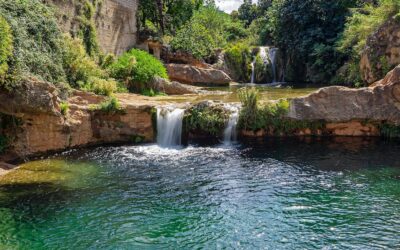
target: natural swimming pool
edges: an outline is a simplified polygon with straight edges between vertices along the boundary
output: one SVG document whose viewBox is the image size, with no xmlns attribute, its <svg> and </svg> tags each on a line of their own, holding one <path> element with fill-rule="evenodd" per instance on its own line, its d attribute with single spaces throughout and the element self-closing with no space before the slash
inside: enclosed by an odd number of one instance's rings
<svg viewBox="0 0 400 250">
<path fill-rule="evenodd" d="M 400 146 L 398 142 L 375 139 L 345 138 L 327 139 L 276 139 L 249 141 L 231 145 L 196 143 L 184 148 L 163 149 L 155 145 L 102 147 L 69 151 L 46 159 L 28 163 L 0 180 L 0 246 L 13 249 L 96 249 L 100 248 L 117 249 L 196 249 L 200 248 L 279 249 L 348 249 L 395 248 L 400 245 Z"/>
</svg>

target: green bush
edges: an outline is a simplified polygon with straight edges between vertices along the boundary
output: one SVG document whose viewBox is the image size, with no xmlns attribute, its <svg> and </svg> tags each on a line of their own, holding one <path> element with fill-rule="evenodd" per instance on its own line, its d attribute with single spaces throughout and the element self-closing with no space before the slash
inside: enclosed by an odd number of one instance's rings
<svg viewBox="0 0 400 250">
<path fill-rule="evenodd" d="M 13 40 L 10 26 L 9 25 L 5 19 L 1 16 L 0 17 L 0 78 L 4 77 L 8 70 L 8 60 L 11 55 L 12 55 L 13 49 Z"/>
<path fill-rule="evenodd" d="M 81 90 L 82 89 L 86 91 L 92 92 L 96 94 L 110 96 L 114 93 L 118 91 L 118 85 L 116 81 L 112 79 L 103 79 L 96 77 L 91 77 L 85 84 L 81 86 Z"/>
<path fill-rule="evenodd" d="M 9 72 L 15 76 L 24 77 L 31 76 L 53 82 L 65 81 L 65 74 L 62 61 L 63 47 L 61 42 L 62 36 L 57 24 L 53 11 L 39 0 L 0 0 L 0 15 L 3 16 L 11 27 L 14 42 L 13 43 L 14 47 L 13 54 L 8 60 Z"/>
<path fill-rule="evenodd" d="M 106 72 L 99 67 L 94 60 L 87 55 L 84 46 L 83 48 L 82 40 L 65 35 L 63 41 L 64 48 L 63 59 L 63 63 L 69 84 L 75 88 L 79 88 L 79 82 L 83 85 L 89 82 L 89 79 L 94 78 L 106 77 Z"/>
<path fill-rule="evenodd" d="M 290 135 L 302 129 L 309 129 L 313 132 L 323 129 L 325 127 L 325 123 L 321 121 L 306 121 L 294 120 L 286 117 L 289 110 L 289 103 L 286 99 L 282 99 L 276 102 L 269 102 L 262 105 L 259 104 L 259 92 L 254 88 L 241 88 L 238 93 L 242 106 L 239 116 L 238 125 L 239 129 L 254 131 L 264 129 L 271 134 L 280 135 Z"/>
<path fill-rule="evenodd" d="M 221 106 L 207 106 L 201 107 L 193 107 L 187 111 L 185 117 L 186 131 L 191 131 L 197 133 L 205 134 L 209 136 L 213 136 L 217 137 L 222 135 L 226 124 L 229 118 L 229 113 Z"/>
<path fill-rule="evenodd" d="M 225 50 L 225 54 L 227 65 L 234 76 L 235 80 L 243 82 L 250 82 L 252 56 L 248 44 L 242 42 L 238 42 L 233 44 Z"/>
<path fill-rule="evenodd" d="M 121 112 L 122 110 L 120 106 L 120 104 L 117 98 L 115 97 L 110 97 L 109 99 L 101 103 L 100 104 L 98 109 L 106 113 L 114 113 Z"/>
<path fill-rule="evenodd" d="M 128 87 L 131 91 L 140 93 L 142 91 L 147 88 L 146 84 L 150 82 L 153 78 L 157 76 L 163 78 L 168 78 L 166 69 L 162 63 L 157 59 L 155 57 L 144 51 L 136 49 L 132 49 L 121 56 L 110 66 L 110 72 L 113 77 L 126 83 Z"/>
<path fill-rule="evenodd" d="M 63 62 L 69 85 L 75 88 L 79 88 L 83 90 L 93 92 L 97 94 L 110 96 L 113 93 L 118 91 L 118 85 L 116 81 L 112 79 L 108 79 L 108 75 L 106 71 L 99 66 L 92 58 L 88 56 L 83 45 L 81 40 L 77 38 L 72 38 L 69 36 L 64 36 L 64 46 Z"/>
<path fill-rule="evenodd" d="M 68 102 L 61 102 L 60 105 L 60 111 L 62 115 L 66 116 L 68 114 L 69 106 Z"/>
</svg>

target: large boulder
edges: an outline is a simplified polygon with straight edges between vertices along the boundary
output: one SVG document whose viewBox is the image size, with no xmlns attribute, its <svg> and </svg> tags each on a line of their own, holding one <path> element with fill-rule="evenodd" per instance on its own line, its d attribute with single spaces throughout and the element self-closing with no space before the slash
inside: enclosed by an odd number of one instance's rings
<svg viewBox="0 0 400 250">
<path fill-rule="evenodd" d="M 4 89 L 0 89 L 0 112 L 2 113 L 19 116 L 23 115 L 25 113 L 35 114 L 40 113 L 50 113 L 55 114 L 57 113 L 58 105 L 57 98 L 58 100 L 58 92 L 56 88 L 53 84 L 47 82 L 41 81 L 34 79 L 26 79 L 17 84 L 11 91 Z"/>
<path fill-rule="evenodd" d="M 377 84 L 373 87 L 354 89 L 338 86 L 323 88 L 316 92 L 302 98 L 295 98 L 291 100 L 289 117 L 299 120 L 323 120 L 327 122 L 345 122 L 353 120 L 383 121 L 398 125 L 400 125 L 400 65 L 388 73 L 384 80 L 382 80 L 381 84 Z"/>
<path fill-rule="evenodd" d="M 168 71 L 168 74 L 171 80 L 177 81 L 183 83 L 192 84 L 197 85 L 195 84 L 206 85 L 228 85 L 232 81 L 230 77 L 223 71 L 211 68 L 201 68 L 194 66 L 182 64 L 167 64 L 166 67 Z"/>
<path fill-rule="evenodd" d="M 179 82 L 174 81 L 170 81 L 159 77 L 156 77 L 147 85 L 154 90 L 161 92 L 163 92 L 169 95 L 177 95 L 190 94 L 194 94 L 199 92 L 199 88 L 197 87 L 179 83 Z"/>
<path fill-rule="evenodd" d="M 367 39 L 366 46 L 361 56 L 360 67 L 363 79 L 368 85 L 384 77 L 386 73 L 400 63 L 400 23 L 395 18 L 391 18 Z"/>
</svg>

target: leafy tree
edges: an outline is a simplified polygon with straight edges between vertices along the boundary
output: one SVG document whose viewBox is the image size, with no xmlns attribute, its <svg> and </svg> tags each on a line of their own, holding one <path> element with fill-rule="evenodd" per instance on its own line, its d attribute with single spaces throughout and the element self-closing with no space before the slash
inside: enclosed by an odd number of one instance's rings
<svg viewBox="0 0 400 250">
<path fill-rule="evenodd" d="M 257 5 L 253 4 L 252 5 L 252 0 L 244 0 L 244 3 L 238 8 L 239 19 L 245 22 L 245 24 L 247 28 L 252 22 L 254 20 L 257 18 L 258 12 Z"/>
<path fill-rule="evenodd" d="M 58 27 L 54 12 L 48 7 L 38 0 L 16 0 L 12 1 L 8 0 L 0 0 L 0 15 L 6 19 L 12 30 L 14 50 L 13 55 L 9 57 L 8 64 L 10 74 L 17 75 L 21 77 L 31 76 L 53 82 L 65 81 L 65 74 L 62 61 L 63 47 L 61 42 L 62 38 L 62 34 Z"/>
<path fill-rule="evenodd" d="M 246 37 L 247 33 L 240 22 L 234 22 L 229 15 L 217 9 L 217 7 L 213 5 L 209 5 L 203 7 L 196 11 L 190 21 L 179 30 L 171 43 L 172 48 L 175 50 L 180 50 L 188 52 L 199 58 L 206 58 L 212 55 L 215 49 L 225 47 L 229 41 L 234 41 Z"/>
<path fill-rule="evenodd" d="M 139 6 L 138 19 L 142 28 L 146 28 L 147 29 L 154 25 L 156 28 L 156 33 L 160 33 L 162 35 L 168 33 L 174 34 L 179 28 L 189 21 L 195 11 L 199 9 L 203 4 L 203 0 L 139 0 Z"/>
<path fill-rule="evenodd" d="M 286 77 L 290 80 L 294 80 L 311 81 L 321 83 L 327 83 L 335 74 L 337 70 L 343 63 L 346 58 L 344 54 L 337 51 L 335 47 L 337 39 L 344 29 L 346 18 L 350 13 L 348 8 L 357 6 L 357 0 L 340 0 L 336 1 L 314 0 L 275 0 L 267 12 L 268 23 L 266 28 L 270 31 L 274 44 L 280 48 L 286 56 L 286 60 L 291 67 L 286 70 Z"/>
</svg>

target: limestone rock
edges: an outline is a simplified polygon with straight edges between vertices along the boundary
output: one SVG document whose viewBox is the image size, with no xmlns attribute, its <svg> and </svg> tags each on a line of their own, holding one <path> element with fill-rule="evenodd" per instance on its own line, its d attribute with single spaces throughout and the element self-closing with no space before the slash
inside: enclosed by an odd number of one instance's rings
<svg viewBox="0 0 400 250">
<path fill-rule="evenodd" d="M 357 89 L 352 89 L 338 86 L 323 88 L 316 92 L 302 98 L 295 98 L 291 100 L 290 111 L 288 117 L 300 120 L 324 120 L 328 122 L 345 122 L 353 120 L 385 121 L 399 125 L 400 121 L 400 66 L 398 66 L 387 75 L 380 85 L 373 87 Z"/>
<path fill-rule="evenodd" d="M 80 91 L 73 91 L 72 96 L 68 99 L 69 109 L 64 117 L 59 111 L 59 102 L 56 89 L 53 84 L 37 81 L 26 81 L 11 93 L 0 89 L 0 112 L 18 117 L 20 121 L 17 130 L 10 131 L 9 137 L 13 138 L 10 153 L 17 155 L 21 158 L 38 153 L 42 153 L 50 151 L 64 150 L 69 148 L 106 143 L 129 142 L 139 135 L 146 142 L 154 141 L 154 135 L 152 119 L 152 109 L 157 104 L 146 100 L 137 95 L 131 94 L 117 94 L 123 112 L 106 113 L 93 107 L 106 100 L 106 97 Z"/>
<path fill-rule="evenodd" d="M 182 84 L 178 82 L 174 81 L 172 81 L 172 82 L 165 79 L 158 77 L 156 77 L 148 84 L 151 89 L 163 92 L 169 95 L 176 95 L 191 94 L 198 93 L 199 91 L 198 87 Z"/>
<path fill-rule="evenodd" d="M 167 64 L 166 66 L 170 79 L 176 81 L 184 83 L 193 84 L 217 85 L 227 85 L 231 82 L 231 78 L 224 72 L 220 70 L 209 68 L 211 69 L 207 69 L 199 68 L 194 66 L 181 64 Z"/>
<path fill-rule="evenodd" d="M 118 55 L 132 48 L 137 42 L 137 33 L 136 16 L 139 0 L 105 0 L 96 5 L 95 13 L 93 18 L 96 26 L 99 45 L 103 52 L 108 53 L 113 53 Z M 48 0 L 44 0 L 44 2 L 55 7 L 58 21 L 61 29 L 66 33 L 76 34 L 78 32 L 80 23 L 80 6 L 82 1 Z"/>
<path fill-rule="evenodd" d="M 360 67 L 363 79 L 366 83 L 371 84 L 382 78 L 387 71 L 400 63 L 400 23 L 392 17 L 367 39 L 367 44 L 361 56 Z"/>
<path fill-rule="evenodd" d="M 53 84 L 46 82 L 40 81 L 33 79 L 27 79 L 22 82 L 15 87 L 12 91 L 2 90 L 0 88 L 0 112 L 12 115 L 20 116 L 26 113 L 36 114 L 39 113 L 47 113 L 56 114 L 58 113 L 57 108 L 58 110 L 57 96 L 58 94 L 56 88 Z"/>
</svg>

